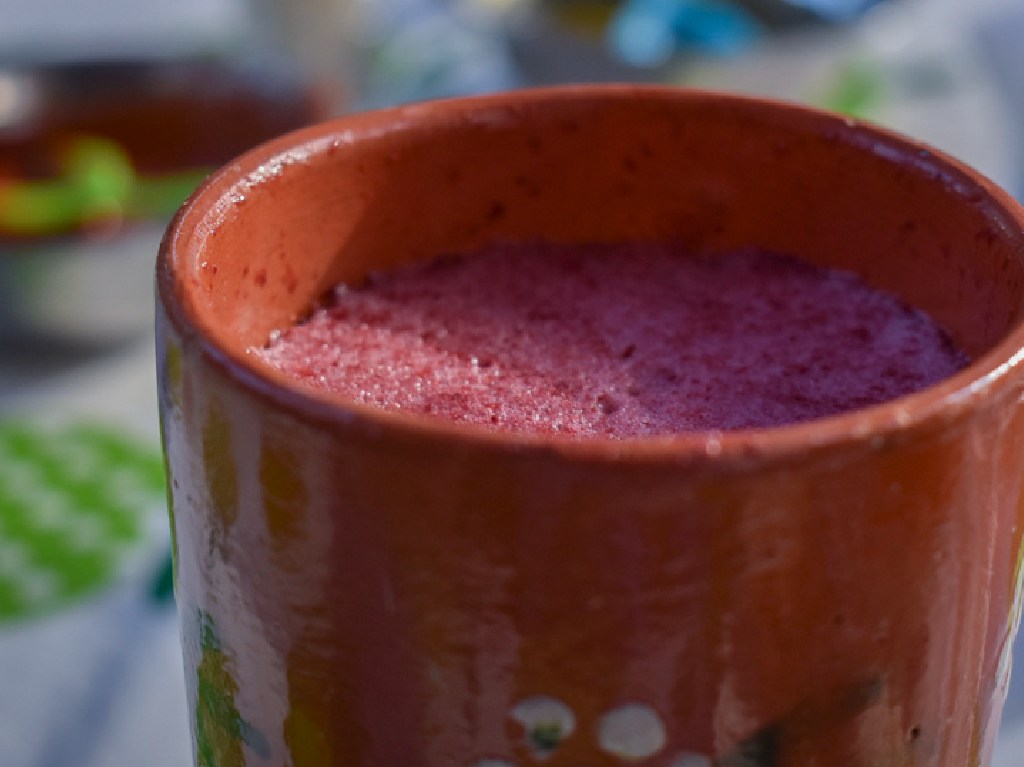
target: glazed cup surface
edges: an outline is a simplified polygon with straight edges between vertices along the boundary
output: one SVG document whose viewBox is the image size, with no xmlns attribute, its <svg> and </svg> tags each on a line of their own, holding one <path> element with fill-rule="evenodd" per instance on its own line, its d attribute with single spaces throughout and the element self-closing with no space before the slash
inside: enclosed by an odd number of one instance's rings
<svg viewBox="0 0 1024 767">
<path fill-rule="evenodd" d="M 513 93 L 355 115 L 280 138 L 227 165 L 187 202 L 165 237 L 158 266 L 158 368 L 190 708 L 197 764 L 390 767 L 594 767 L 622 764 L 680 767 L 916 765 L 963 767 L 986 764 L 1002 707 L 1020 593 L 1024 272 L 1024 213 L 1009 197 L 955 161 L 899 137 L 831 115 L 762 101 L 668 89 L 602 86 Z M 473 251 L 493 241 L 578 242 L 662 240 L 703 255 L 754 245 L 851 271 L 930 313 L 975 360 L 969 368 L 930 389 L 880 406 L 791 427 L 622 441 L 496 434 L 445 421 L 386 413 L 298 385 L 246 352 L 298 319 L 334 284 L 444 253 Z"/>
</svg>

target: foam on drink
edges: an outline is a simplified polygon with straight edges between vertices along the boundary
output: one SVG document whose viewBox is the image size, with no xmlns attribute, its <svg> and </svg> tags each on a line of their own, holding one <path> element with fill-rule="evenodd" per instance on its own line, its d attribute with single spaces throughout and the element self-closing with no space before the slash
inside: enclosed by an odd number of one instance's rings
<svg viewBox="0 0 1024 767">
<path fill-rule="evenodd" d="M 369 279 L 363 286 L 342 286 L 303 323 L 278 333 L 265 348 L 253 351 L 267 362 L 302 381 L 387 410 L 412 412 L 472 423 L 491 430 L 627 438 L 696 431 L 767 427 L 810 420 L 887 401 L 934 384 L 965 366 L 969 359 L 928 316 L 848 273 L 812 266 L 789 256 L 753 249 L 696 257 L 667 244 L 564 245 L 531 243 L 495 246 L 475 254 L 448 256 Z"/>
</svg>

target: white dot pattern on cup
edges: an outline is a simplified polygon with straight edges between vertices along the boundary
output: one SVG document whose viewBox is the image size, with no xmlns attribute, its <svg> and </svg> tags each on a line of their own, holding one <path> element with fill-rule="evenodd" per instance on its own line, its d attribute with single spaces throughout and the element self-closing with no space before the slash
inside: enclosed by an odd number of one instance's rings
<svg viewBox="0 0 1024 767">
<path fill-rule="evenodd" d="M 543 758 L 552 754 L 564 740 L 571 736 L 575 729 L 575 717 L 572 710 L 562 701 L 549 696 L 532 696 L 522 700 L 514 706 L 510 713 L 511 718 L 520 723 L 523 727 L 527 745 L 535 757 Z"/>
<path fill-rule="evenodd" d="M 628 761 L 638 761 L 654 755 L 664 747 L 666 740 L 665 728 L 659 716 L 649 707 L 634 702 L 617 707 L 604 715 L 599 719 L 597 732 L 599 744 L 603 751 Z"/>
<path fill-rule="evenodd" d="M 658 714 L 650 707 L 634 701 L 609 710 L 599 718 L 595 732 L 598 746 L 607 754 L 623 762 L 638 763 L 656 755 L 664 749 L 667 739 L 664 725 Z M 509 711 L 509 717 L 522 726 L 530 761 L 541 762 L 552 756 L 559 745 L 576 731 L 576 716 L 565 702 L 549 696 L 537 695 L 522 699 Z M 675 753 L 665 767 L 712 767 L 713 761 L 708 757 L 697 752 L 684 751 Z M 485 757 L 466 767 L 519 767 L 515 763 L 499 758 Z"/>
</svg>

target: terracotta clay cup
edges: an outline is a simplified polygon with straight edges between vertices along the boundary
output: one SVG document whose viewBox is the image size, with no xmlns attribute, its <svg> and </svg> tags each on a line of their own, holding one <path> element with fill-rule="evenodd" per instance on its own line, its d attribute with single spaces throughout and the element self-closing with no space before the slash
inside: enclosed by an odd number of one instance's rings
<svg viewBox="0 0 1024 767">
<path fill-rule="evenodd" d="M 884 131 L 830 115 L 770 102 L 665 89 L 601 86 L 511 93 L 350 116 L 267 143 L 220 171 L 183 207 L 165 237 L 158 267 L 160 392 L 176 550 L 177 584 L 196 763 L 212 767 L 613 767 L 966 767 L 986 764 L 997 728 L 1020 603 L 1024 369 L 1024 212 L 1005 194 L 956 161 Z M 622 441 L 495 434 L 441 419 L 386 413 L 294 383 L 247 353 L 296 320 L 333 284 L 448 252 L 471 251 L 488 242 L 538 239 L 563 242 L 673 240 L 702 255 L 754 244 L 851 271 L 931 313 L 975 359 L 966 370 L 928 390 L 883 405 L 790 427 Z"/>
</svg>

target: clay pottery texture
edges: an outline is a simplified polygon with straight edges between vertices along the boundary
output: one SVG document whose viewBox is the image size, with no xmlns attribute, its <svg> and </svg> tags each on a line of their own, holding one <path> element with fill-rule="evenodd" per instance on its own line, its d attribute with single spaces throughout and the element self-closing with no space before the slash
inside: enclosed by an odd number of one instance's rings
<svg viewBox="0 0 1024 767">
<path fill-rule="evenodd" d="M 158 266 L 158 368 L 190 712 L 197 765 L 321 767 L 869 767 L 973 767 L 986 764 L 998 723 L 1020 603 L 1024 265 L 1024 212 L 1006 195 L 960 163 L 905 139 L 840 117 L 766 101 L 650 87 L 598 86 L 511 93 L 352 115 L 271 141 L 220 170 L 183 207 L 164 238 Z M 496 240 L 569 241 L 673 240 L 702 255 L 755 244 L 849 271 L 929 312 L 975 360 L 966 370 L 928 390 L 876 407 L 790 427 L 625 441 L 498 435 L 445 421 L 380 411 L 297 385 L 246 353 L 298 318 L 335 283 Z"/>
</svg>

